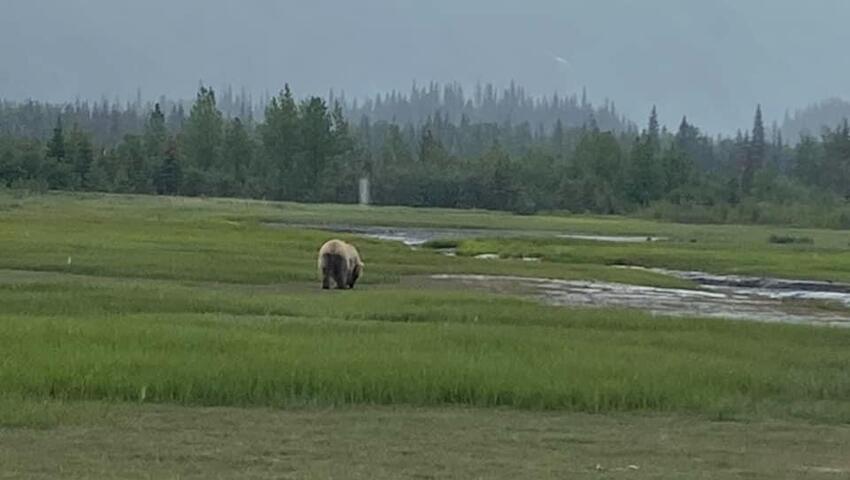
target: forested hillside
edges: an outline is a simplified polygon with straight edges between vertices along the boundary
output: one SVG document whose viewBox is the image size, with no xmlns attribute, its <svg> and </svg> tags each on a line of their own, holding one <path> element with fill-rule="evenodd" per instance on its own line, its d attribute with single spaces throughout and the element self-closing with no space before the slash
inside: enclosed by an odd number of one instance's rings
<svg viewBox="0 0 850 480">
<path fill-rule="evenodd" d="M 211 88 L 201 87 L 193 103 L 162 99 L 156 103 L 79 102 L 67 105 L 4 102 L 0 108 L 0 184 L 10 188 L 80 190 L 179 195 L 231 196 L 315 202 L 355 202 L 358 177 L 371 177 L 373 201 L 383 204 L 484 208 L 529 213 L 542 210 L 649 215 L 683 221 L 785 223 L 850 228 L 850 130 L 846 122 L 815 136 L 805 136 L 797 145 L 786 144 L 779 128 L 765 129 L 760 108 L 755 108 L 754 121 L 733 138 L 709 137 L 685 118 L 673 132 L 659 126 L 654 108 L 642 129 L 618 116 L 612 102 L 596 108 L 583 96 L 533 98 L 515 85 L 499 93 L 491 86 L 483 86 L 467 99 L 459 87 L 431 85 L 404 95 L 392 93 L 358 104 L 338 96 L 298 98 L 286 87 L 273 98 L 258 100 L 227 90 L 220 99 Z"/>
</svg>

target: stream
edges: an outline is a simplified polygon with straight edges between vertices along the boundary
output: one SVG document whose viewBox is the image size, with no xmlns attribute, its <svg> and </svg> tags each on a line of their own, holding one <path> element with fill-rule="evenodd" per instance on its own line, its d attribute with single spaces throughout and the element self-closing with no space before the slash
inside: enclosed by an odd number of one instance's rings
<svg viewBox="0 0 850 480">
<path fill-rule="evenodd" d="M 613 267 L 639 269 L 693 281 L 700 289 L 676 289 L 593 281 L 570 281 L 557 279 L 476 275 L 431 275 L 434 282 L 494 292 L 530 292 L 531 296 L 546 304 L 564 306 L 634 308 L 660 315 L 722 318 L 759 321 L 850 327 L 850 284 L 816 281 L 713 274 L 702 272 L 628 266 Z M 631 243 L 665 241 L 664 237 L 642 236 L 612 236 L 542 231 L 491 229 L 385 227 L 377 226 L 271 224 L 277 227 L 308 228 L 355 234 L 376 239 L 401 242 L 415 249 L 430 240 L 493 237 L 546 236 L 605 242 Z M 499 259 L 498 255 L 485 253 L 475 257 L 484 260 Z M 440 249 L 439 253 L 454 256 L 454 249 Z M 524 258 L 528 261 L 539 261 L 539 258 Z"/>
</svg>

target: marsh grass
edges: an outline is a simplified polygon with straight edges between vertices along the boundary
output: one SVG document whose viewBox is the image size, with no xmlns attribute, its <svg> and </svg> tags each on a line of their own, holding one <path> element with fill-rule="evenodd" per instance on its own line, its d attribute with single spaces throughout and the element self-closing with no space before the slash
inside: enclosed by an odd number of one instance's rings
<svg viewBox="0 0 850 480">
<path fill-rule="evenodd" d="M 277 214 L 296 219 L 345 216 L 436 222 L 444 212 L 401 209 L 377 210 L 240 201 L 53 194 L 15 199 L 1 197 L 0 222 L 0 386 L 0 424 L 37 425 L 65 411 L 59 407 L 38 413 L 31 403 L 93 401 L 195 405 L 271 406 L 388 404 L 501 406 L 535 410 L 693 412 L 723 419 L 742 415 L 795 416 L 824 421 L 850 422 L 850 331 L 836 329 L 693 319 L 656 318 L 635 311 L 551 308 L 513 297 L 440 289 L 400 278 L 431 273 L 484 273 L 595 279 L 681 286 L 682 282 L 658 275 L 606 266 L 624 260 L 669 266 L 717 264 L 732 269 L 737 254 L 749 269 L 791 269 L 816 276 L 846 268 L 846 262 L 822 245 L 765 247 L 763 231 L 737 244 L 710 235 L 694 249 L 675 242 L 612 246 L 555 240 L 467 240 L 458 245 L 465 255 L 484 250 L 542 256 L 540 265 L 514 260 L 481 261 L 410 250 L 399 244 L 352 238 L 368 264 L 362 290 L 325 293 L 316 288 L 315 250 L 327 232 L 264 228 L 256 219 Z M 447 224 L 486 222 L 495 217 L 482 212 L 445 212 Z M 498 217 L 500 221 L 559 226 L 560 219 Z M 608 228 L 619 220 L 565 219 Z M 622 230 L 634 229 L 637 221 L 625 220 Z"/>
<path fill-rule="evenodd" d="M 682 270 L 694 270 L 725 274 L 739 274 L 797 279 L 805 279 L 850 282 L 850 250 L 843 248 L 820 248 L 804 243 L 773 245 L 741 243 L 702 243 L 680 242 L 610 243 L 580 240 L 544 238 L 532 239 L 469 239 L 458 242 L 457 251 L 459 256 L 473 257 L 483 253 L 495 253 L 506 258 L 516 258 L 526 256 L 541 257 L 545 262 L 566 264 L 621 265 L 668 268 Z"/>
<path fill-rule="evenodd" d="M 0 341 L 4 346 L 0 374 L 4 395 L 64 401 L 162 402 L 178 404 L 293 407 L 307 405 L 377 404 L 504 406 L 527 409 L 552 409 L 594 412 L 627 411 L 685 411 L 726 418 L 737 415 L 798 416 L 821 420 L 850 421 L 850 376 L 847 372 L 850 332 L 832 329 L 705 320 L 660 318 L 632 311 L 558 309 L 508 297 L 397 287 L 350 292 L 220 290 L 204 285 L 184 286 L 112 279 L 91 284 L 64 281 L 2 286 L 0 296 L 6 309 L 0 317 Z"/>
</svg>

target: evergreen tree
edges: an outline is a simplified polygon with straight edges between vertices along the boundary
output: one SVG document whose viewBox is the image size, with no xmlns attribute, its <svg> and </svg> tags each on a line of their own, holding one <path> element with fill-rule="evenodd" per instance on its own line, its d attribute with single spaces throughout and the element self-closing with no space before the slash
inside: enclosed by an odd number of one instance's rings
<svg viewBox="0 0 850 480">
<path fill-rule="evenodd" d="M 498 143 L 495 143 L 491 148 L 484 156 L 483 163 L 489 166 L 490 170 L 490 177 L 487 183 L 488 192 L 485 198 L 485 207 L 495 210 L 500 210 L 505 211 L 510 209 L 515 203 L 516 190 L 513 184 L 514 172 L 512 171 L 510 159 Z"/>
<path fill-rule="evenodd" d="M 166 120 L 166 125 L 169 131 L 174 134 L 182 130 L 185 122 L 185 111 L 182 102 L 178 102 L 173 104 Z"/>
<path fill-rule="evenodd" d="M 53 134 L 47 145 L 47 157 L 58 162 L 64 161 L 65 155 L 65 142 L 61 116 L 57 118 L 56 125 L 53 130 Z"/>
<path fill-rule="evenodd" d="M 647 133 L 647 139 L 649 147 L 654 154 L 660 150 L 659 122 L 658 121 L 656 107 L 653 105 L 651 112 Z"/>
<path fill-rule="evenodd" d="M 692 173 L 692 161 L 685 151 L 674 144 L 665 150 L 662 159 L 664 178 L 664 191 L 669 194 L 671 192 L 686 185 L 690 180 Z"/>
<path fill-rule="evenodd" d="M 4 139 L 0 136 L 0 190 L 4 187 L 9 185 L 22 178 L 25 177 L 26 173 L 17 155 L 19 149 L 18 145 L 13 145 L 11 141 L 3 141 Z"/>
<path fill-rule="evenodd" d="M 344 115 L 342 105 L 336 103 L 331 114 L 332 143 L 334 147 L 334 153 L 338 155 L 344 154 L 352 149 L 354 145 L 354 141 L 351 136 L 350 126 Z"/>
<path fill-rule="evenodd" d="M 221 112 L 217 108 L 215 95 L 212 89 L 201 86 L 184 128 L 182 138 L 186 161 L 191 166 L 205 172 L 220 166 L 221 146 L 223 134 L 223 120 Z"/>
<path fill-rule="evenodd" d="M 154 182 L 157 193 L 163 195 L 175 195 L 179 193 L 183 181 L 182 174 L 182 169 L 178 158 L 176 145 L 172 142 L 165 150 L 162 163 L 157 170 L 156 177 Z"/>
<path fill-rule="evenodd" d="M 108 166 L 109 157 L 105 152 L 101 152 L 94 157 L 96 157 L 89 170 L 86 180 L 85 188 L 88 190 L 104 192 L 112 191 L 114 187 L 113 180 L 109 175 Z"/>
<path fill-rule="evenodd" d="M 288 198 L 294 198 L 288 192 L 294 189 L 296 183 L 296 156 L 300 150 L 299 111 L 288 85 L 286 85 L 278 97 L 272 98 L 265 112 L 265 122 L 259 126 L 259 131 L 266 157 L 273 172 L 271 175 L 273 184 L 270 189 L 274 197 L 279 199 Z"/>
<path fill-rule="evenodd" d="M 631 200 L 640 206 L 644 206 L 662 197 L 665 186 L 665 176 L 660 156 L 660 136 L 656 110 L 653 106 L 649 120 L 648 128 L 632 147 L 626 187 Z"/>
<path fill-rule="evenodd" d="M 564 151 L 565 147 L 565 133 L 563 124 L 560 118 L 558 118 L 555 123 L 553 128 L 552 139 L 552 150 L 555 155 L 562 155 Z"/>
<path fill-rule="evenodd" d="M 332 180 L 328 178 L 322 178 L 321 174 L 326 171 L 332 158 L 336 153 L 335 139 L 332 130 L 332 121 L 324 100 L 319 97 L 311 97 L 301 106 L 300 143 L 303 151 L 296 164 L 299 168 L 299 175 L 295 178 L 297 186 L 297 200 L 314 200 L 323 187 L 322 182 Z"/>
<path fill-rule="evenodd" d="M 159 103 L 157 102 L 146 123 L 143 138 L 146 154 L 151 159 L 154 164 L 159 164 L 164 155 L 168 139 L 168 132 L 166 127 L 164 114 L 161 112 Z"/>
<path fill-rule="evenodd" d="M 822 180 L 822 186 L 841 196 L 846 199 L 850 199 L 850 126 L 845 118 L 840 126 L 832 130 L 828 129 L 824 133 L 822 141 L 823 147 L 823 158 L 821 162 L 822 168 L 826 174 Z"/>
<path fill-rule="evenodd" d="M 235 117 L 232 121 L 228 122 L 225 133 L 223 154 L 226 167 L 226 174 L 233 178 L 238 189 L 234 194 L 239 194 L 244 192 L 249 179 L 251 169 L 253 165 L 254 147 L 252 139 L 242 123 L 239 117 Z"/>
<path fill-rule="evenodd" d="M 153 177 L 148 158 L 145 154 L 144 143 L 141 137 L 137 135 L 127 135 L 124 140 L 119 146 L 117 151 L 120 162 L 124 167 L 126 174 L 124 175 L 125 181 L 118 187 L 123 191 L 134 193 L 153 193 L 155 190 L 153 184 Z"/>
<path fill-rule="evenodd" d="M 752 188 L 754 177 L 757 171 L 763 167 L 765 162 L 766 152 L 765 133 L 760 105 L 758 105 L 756 110 L 752 132 L 752 136 L 746 146 L 745 160 L 742 173 L 741 183 L 741 187 L 744 194 L 749 194 Z"/>
<path fill-rule="evenodd" d="M 68 186 L 73 189 L 82 189 L 89 190 L 92 186 L 89 177 L 90 170 L 94 161 L 94 154 L 92 145 L 88 135 L 75 125 L 69 136 L 67 147 L 67 158 L 71 172 L 70 180 Z"/>
<path fill-rule="evenodd" d="M 422 133 L 422 137 L 419 146 L 419 161 L 424 165 L 432 167 L 444 167 L 448 162 L 448 155 L 443 145 L 435 135 L 431 129 L 425 129 Z"/>
<path fill-rule="evenodd" d="M 664 174 L 655 151 L 655 144 L 650 135 L 645 135 L 633 146 L 627 184 L 628 193 L 631 200 L 641 206 L 646 206 L 652 201 L 662 197 L 664 185 Z"/>
<path fill-rule="evenodd" d="M 71 187 L 73 183 L 71 167 L 66 160 L 66 146 L 64 133 L 61 116 L 57 118 L 51 139 L 47 142 L 47 150 L 46 157 L 48 161 L 46 168 L 46 178 L 49 188 L 54 189 L 66 189 Z"/>
</svg>

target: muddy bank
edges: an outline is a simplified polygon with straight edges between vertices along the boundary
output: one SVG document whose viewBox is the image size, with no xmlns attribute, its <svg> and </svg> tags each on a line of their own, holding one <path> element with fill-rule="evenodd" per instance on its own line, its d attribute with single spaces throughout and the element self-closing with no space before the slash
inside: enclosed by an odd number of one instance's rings
<svg viewBox="0 0 850 480">
<path fill-rule="evenodd" d="M 562 280 L 505 276 L 469 275 L 433 275 L 432 279 L 438 282 L 459 284 L 465 287 L 501 293 L 509 292 L 527 294 L 547 304 L 565 306 L 631 308 L 643 310 L 659 315 L 720 318 L 773 322 L 850 327 L 850 312 L 823 310 L 811 305 L 788 303 L 779 298 L 758 292 L 690 290 L 639 286 L 606 282 Z"/>
<path fill-rule="evenodd" d="M 435 240 L 457 240 L 473 238 L 547 237 L 605 242 L 630 243 L 653 242 L 667 239 L 663 237 L 645 236 L 625 236 L 595 235 L 576 233 L 562 233 L 557 231 L 533 230 L 483 229 L 459 228 L 388 227 L 380 226 L 363 226 L 340 224 L 303 224 L 267 223 L 268 226 L 279 228 L 300 228 L 321 230 L 359 235 L 376 239 L 401 242 L 409 246 L 420 246 L 427 242 Z"/>
</svg>

